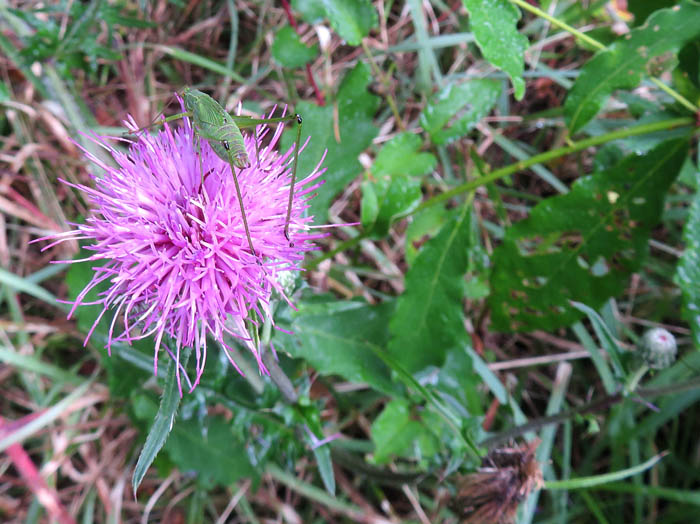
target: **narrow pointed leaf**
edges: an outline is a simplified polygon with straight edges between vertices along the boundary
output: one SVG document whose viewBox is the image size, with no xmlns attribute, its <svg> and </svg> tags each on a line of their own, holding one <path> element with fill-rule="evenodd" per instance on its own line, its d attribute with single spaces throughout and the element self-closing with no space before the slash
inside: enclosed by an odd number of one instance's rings
<svg viewBox="0 0 700 524">
<path fill-rule="evenodd" d="M 178 388 L 176 377 L 176 365 L 173 359 L 170 359 L 158 412 L 141 451 L 132 477 L 132 489 L 135 494 L 148 469 L 165 443 L 172 428 L 181 398 Z M 182 364 L 186 365 L 189 355 L 189 349 L 181 360 Z"/>
</svg>

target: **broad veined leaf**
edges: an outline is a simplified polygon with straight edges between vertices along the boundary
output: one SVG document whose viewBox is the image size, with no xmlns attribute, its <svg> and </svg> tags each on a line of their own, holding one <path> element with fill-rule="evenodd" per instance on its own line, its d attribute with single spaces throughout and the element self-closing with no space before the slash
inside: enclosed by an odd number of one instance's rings
<svg viewBox="0 0 700 524">
<path fill-rule="evenodd" d="M 436 432 L 441 430 L 444 424 L 438 416 L 429 411 L 412 405 L 407 399 L 397 398 L 387 404 L 382 412 L 373 423 L 371 429 L 371 435 L 375 448 L 373 458 L 375 463 L 387 463 L 395 454 L 412 458 L 428 458 L 432 456 L 439 450 L 440 442 Z M 416 457 L 416 450 L 421 455 Z"/>
<path fill-rule="evenodd" d="M 290 68 L 295 68 L 303 66 L 315 58 L 318 54 L 318 46 L 316 45 L 309 47 L 303 43 L 294 29 L 289 26 L 285 26 L 276 33 L 274 42 L 272 48 L 272 53 L 274 57 L 282 66 Z"/>
<path fill-rule="evenodd" d="M 384 393 L 395 394 L 399 387 L 392 382 L 389 369 L 375 353 L 383 349 L 389 337 L 388 323 L 395 306 L 394 302 L 385 302 L 377 306 L 372 306 L 360 303 L 345 303 L 339 309 L 334 303 L 314 305 L 308 310 L 302 304 L 298 304 L 299 312 L 294 315 L 290 329 L 295 333 L 290 337 L 280 337 L 285 340 L 284 349 L 295 357 L 303 358 L 318 371 L 327 375 L 337 374 L 353 382 L 366 383 L 375 389 Z"/>
<path fill-rule="evenodd" d="M 406 132 L 398 135 L 381 149 L 372 167 L 371 174 L 362 184 L 362 223 L 365 229 L 380 237 L 386 235 L 394 219 L 410 211 L 418 205 L 422 199 L 421 180 L 417 177 L 431 172 L 435 168 L 436 158 L 432 154 L 419 152 L 422 142 L 418 135 Z"/>
<path fill-rule="evenodd" d="M 303 118 L 301 144 L 305 142 L 307 137 L 311 137 L 309 144 L 299 157 L 297 174 L 300 180 L 313 170 L 325 154 L 326 156 L 323 166 L 327 169 L 324 175 L 325 184 L 318 188 L 318 196 L 311 200 L 309 214 L 314 216 L 316 223 L 323 223 L 327 221 L 328 208 L 333 198 L 348 185 L 353 178 L 362 172 L 362 167 L 358 160 L 359 154 L 368 147 L 378 131 L 372 120 L 378 106 L 379 98 L 366 90 L 372 78 L 368 66 L 360 61 L 344 78 L 337 94 L 337 121 L 332 106 L 321 107 L 312 103 L 301 101 L 295 109 Z M 296 129 L 287 129 L 283 136 L 281 150 L 287 150 L 293 143 L 296 138 Z M 336 137 L 336 122 L 338 137 Z"/>
<path fill-rule="evenodd" d="M 515 97 L 518 101 L 523 97 L 525 89 L 525 83 L 522 76 L 524 68 L 524 53 L 528 46 L 528 39 L 517 31 L 517 23 L 520 17 L 518 8 L 506 0 L 463 0 L 464 5 L 469 13 L 470 19 L 470 27 L 478 45 L 486 59 L 492 64 L 507 73 L 513 84 Z"/>
<path fill-rule="evenodd" d="M 470 219 L 470 206 L 464 205 L 442 228 L 437 236 L 428 241 L 419 253 L 405 279 L 405 292 L 399 297 L 396 311 L 389 326 L 392 336 L 389 346 L 390 352 L 411 374 L 428 365 L 442 365 L 449 349 L 464 342 L 467 336 L 464 326 L 463 300 L 464 296 L 464 279 L 469 263 Z"/>
<path fill-rule="evenodd" d="M 438 144 L 448 143 L 467 134 L 477 123 L 491 111 L 501 91 L 501 82 L 489 79 L 476 79 L 465 82 L 450 84 L 432 97 L 421 114 L 420 119 L 421 126 L 430 136 L 433 143 Z"/>
<path fill-rule="evenodd" d="M 503 244 L 493 253 L 492 293 L 490 299 L 494 329 L 505 331 L 550 330 L 569 325 L 581 317 L 582 313 L 569 304 L 572 299 L 596 310 L 605 300 L 622 292 L 630 274 L 640 268 L 646 254 L 650 230 L 658 222 L 667 190 L 678 174 L 687 154 L 687 140 L 672 140 L 661 144 L 645 155 L 630 155 L 608 170 L 578 179 L 569 193 L 546 199 L 532 209 L 530 217 L 507 229 Z"/>
<path fill-rule="evenodd" d="M 636 87 L 643 77 L 659 58 L 675 55 L 684 44 L 700 36 L 700 4 L 684 0 L 679 6 L 660 10 L 651 15 L 644 25 L 619 38 L 613 45 L 595 55 L 584 67 L 567 97 L 565 104 L 565 117 L 571 133 L 575 133 L 590 121 L 601 109 L 614 89 L 630 89 Z"/>
<path fill-rule="evenodd" d="M 242 478 L 255 476 L 256 472 L 249 460 L 245 450 L 245 443 L 238 441 L 232 432 L 230 424 L 221 417 L 210 417 L 205 433 L 198 423 L 191 423 L 181 420 L 175 426 L 169 438 L 165 448 L 173 462 L 183 471 L 195 471 L 206 480 L 221 485 L 229 485 Z"/>
<path fill-rule="evenodd" d="M 696 348 L 700 348 L 700 191 L 695 196 L 690 208 L 688 218 L 684 228 L 683 237 L 685 245 L 685 249 L 676 269 L 675 280 L 682 292 L 683 298 L 683 316 L 691 328 Z"/>
</svg>

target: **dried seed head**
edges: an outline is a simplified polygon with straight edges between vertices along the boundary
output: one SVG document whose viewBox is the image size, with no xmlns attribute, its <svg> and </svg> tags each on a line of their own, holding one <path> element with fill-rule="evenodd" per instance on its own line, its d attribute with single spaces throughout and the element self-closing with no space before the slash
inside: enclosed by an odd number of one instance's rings
<svg viewBox="0 0 700 524">
<path fill-rule="evenodd" d="M 520 447 L 508 448 L 499 448 L 491 451 L 482 462 L 482 466 L 477 472 L 466 475 L 458 479 L 458 492 L 450 504 L 451 509 L 457 513 L 463 524 L 511 524 L 514 520 L 518 506 L 535 489 L 540 489 L 543 484 L 542 473 L 534 454 L 541 440 L 537 439 Z"/>
</svg>

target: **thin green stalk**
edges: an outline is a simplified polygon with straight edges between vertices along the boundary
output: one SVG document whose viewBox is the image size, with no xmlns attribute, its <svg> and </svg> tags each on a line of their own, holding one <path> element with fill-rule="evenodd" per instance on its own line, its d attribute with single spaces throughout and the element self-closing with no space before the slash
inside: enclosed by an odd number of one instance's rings
<svg viewBox="0 0 700 524">
<path fill-rule="evenodd" d="M 545 481 L 545 489 L 551 490 L 558 489 L 564 489 L 568 490 L 589 488 L 595 486 L 623 479 L 643 472 L 652 467 L 668 454 L 668 452 L 663 452 L 656 455 L 645 462 L 629 468 L 605 474 L 587 477 L 572 478 L 560 481 Z"/>
<path fill-rule="evenodd" d="M 391 86 L 390 82 L 384 73 L 380 69 L 375 62 L 374 58 L 364 38 L 361 43 L 363 50 L 369 61 L 371 67 L 374 73 L 380 80 L 384 88 L 385 98 L 394 116 L 396 123 L 400 130 L 404 131 L 406 128 L 401 116 L 394 98 L 390 90 Z"/>
<path fill-rule="evenodd" d="M 271 475 L 274 479 L 280 482 L 299 494 L 307 498 L 320 504 L 333 511 L 341 513 L 354 520 L 358 521 L 365 521 L 362 517 L 364 513 L 362 509 L 354 505 L 340 500 L 336 497 L 330 495 L 325 491 L 302 481 L 297 477 L 289 474 L 270 462 L 266 468 L 266 472 Z"/>
<path fill-rule="evenodd" d="M 514 4 L 544 19 L 566 31 L 592 46 L 600 50 L 606 49 L 605 45 L 601 43 L 562 21 L 552 16 L 538 8 L 522 0 L 509 0 Z"/>
<path fill-rule="evenodd" d="M 427 208 L 440 203 L 462 193 L 473 191 L 479 187 L 486 185 L 534 165 L 548 162 L 557 158 L 614 140 L 660 131 L 693 124 L 693 119 L 689 117 L 684 117 L 647 124 L 643 124 L 575 142 L 568 146 L 559 148 L 536 155 L 527 160 L 520 161 L 496 170 L 484 176 L 457 186 L 424 202 L 413 210 L 410 215 Z"/>
<path fill-rule="evenodd" d="M 495 181 L 537 164 L 548 162 L 563 156 L 615 140 L 674 128 L 695 123 L 692 118 L 687 117 L 673 119 L 630 127 L 572 143 L 568 146 L 555 149 L 532 157 L 526 160 L 522 160 L 496 170 L 488 174 L 455 187 L 426 201 L 404 216 L 409 216 L 429 207 L 443 202 L 462 193 L 472 191 L 481 186 L 487 185 Z M 339 244 L 336 248 L 317 257 L 305 265 L 308 270 L 313 270 L 323 261 L 331 258 L 337 254 L 353 247 L 369 236 L 368 232 L 364 231 L 356 236 Z"/>
<path fill-rule="evenodd" d="M 698 111 L 699 108 L 695 106 L 692 102 L 665 84 L 658 78 L 652 77 L 651 80 L 654 84 L 673 98 L 679 103 L 694 113 Z"/>
</svg>

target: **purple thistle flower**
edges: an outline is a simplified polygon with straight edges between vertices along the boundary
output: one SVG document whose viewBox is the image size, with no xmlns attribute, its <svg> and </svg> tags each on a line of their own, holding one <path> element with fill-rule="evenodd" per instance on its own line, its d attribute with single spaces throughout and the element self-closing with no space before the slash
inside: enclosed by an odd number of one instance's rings
<svg viewBox="0 0 700 524">
<path fill-rule="evenodd" d="M 268 374 L 258 349 L 245 329 L 253 311 L 259 319 L 271 319 L 270 299 L 273 289 L 286 299 L 279 278 L 283 272 L 298 271 L 305 252 L 316 248 L 311 241 L 324 235 L 310 232 L 313 217 L 303 216 L 313 193 L 323 182 L 318 180 L 322 159 L 311 174 L 296 183 L 290 222 L 290 243 L 284 235 L 293 148 L 281 155 L 275 151 L 283 128 L 278 125 L 268 145 L 256 153 L 254 137 L 245 136 L 245 143 L 252 165 L 237 172 L 250 233 L 257 257 L 250 251 L 229 164 L 220 159 L 205 140 L 197 140 L 189 119 L 184 118 L 184 127 L 174 130 L 166 123 L 155 137 L 142 132 L 126 154 L 108 144 L 105 137 L 88 137 L 111 154 L 119 167 L 110 167 L 85 150 L 86 157 L 106 172 L 102 177 L 92 176 L 95 188 L 63 182 L 86 193 L 95 214 L 75 230 L 47 237 L 56 241 L 43 249 L 69 239 L 89 239 L 94 241 L 87 249 L 95 253 L 83 260 L 107 260 L 106 265 L 94 267 L 94 276 L 73 303 L 69 318 L 93 288 L 107 281 L 110 288 L 98 295 L 103 309 L 86 337 L 85 344 L 106 311 L 115 310 L 106 346 L 110 353 L 113 341 L 129 342 L 155 335 L 154 372 L 157 372 L 158 354 L 165 334 L 174 340 L 179 385 L 180 351 L 183 347 L 193 347 L 196 358 L 196 377 L 189 391 L 195 388 L 203 372 L 207 355 L 207 335 L 219 343 L 233 366 L 241 373 L 222 338 L 227 333 L 241 340 L 255 356 L 261 373 Z M 126 124 L 132 132 L 139 128 L 131 116 Z M 123 322 L 122 334 L 114 334 L 118 318 Z M 259 139 L 271 130 L 262 125 Z"/>
</svg>

